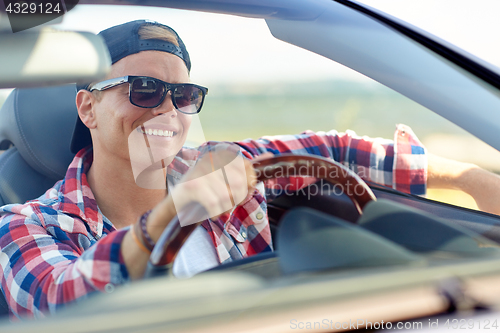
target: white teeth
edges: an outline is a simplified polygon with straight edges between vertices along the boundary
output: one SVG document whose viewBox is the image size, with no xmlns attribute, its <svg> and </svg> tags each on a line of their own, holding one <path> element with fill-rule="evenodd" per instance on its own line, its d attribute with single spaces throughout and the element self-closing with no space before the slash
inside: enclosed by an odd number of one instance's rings
<svg viewBox="0 0 500 333">
<path fill-rule="evenodd" d="M 152 129 L 148 129 L 144 130 L 140 127 L 137 129 L 140 133 L 145 134 L 158 136 L 171 137 L 174 135 L 174 132 L 172 131 Z"/>
</svg>

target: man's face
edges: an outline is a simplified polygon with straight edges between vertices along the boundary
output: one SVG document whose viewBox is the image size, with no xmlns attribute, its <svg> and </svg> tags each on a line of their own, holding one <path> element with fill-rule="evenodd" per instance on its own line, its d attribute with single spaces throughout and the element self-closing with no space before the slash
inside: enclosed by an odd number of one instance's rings
<svg viewBox="0 0 500 333">
<path fill-rule="evenodd" d="M 128 140 L 131 135 L 142 140 L 147 139 L 149 146 L 157 151 L 155 155 L 162 158 L 175 156 L 184 144 L 191 122 L 191 116 L 177 111 L 174 107 L 169 92 L 160 106 L 150 109 L 134 106 L 129 101 L 128 83 L 103 91 L 100 99 L 95 106 L 97 128 L 92 129 L 93 143 L 95 151 L 99 151 L 106 155 L 129 159 Z M 144 51 L 124 58 L 113 65 L 110 73 L 106 78 L 114 78 L 128 75 L 153 77 L 171 83 L 189 83 L 188 71 L 182 59 L 169 53 L 158 51 Z M 160 129 L 164 133 L 168 131 L 173 132 L 173 137 L 161 135 Z M 145 135 L 141 132 L 145 128 Z"/>
</svg>

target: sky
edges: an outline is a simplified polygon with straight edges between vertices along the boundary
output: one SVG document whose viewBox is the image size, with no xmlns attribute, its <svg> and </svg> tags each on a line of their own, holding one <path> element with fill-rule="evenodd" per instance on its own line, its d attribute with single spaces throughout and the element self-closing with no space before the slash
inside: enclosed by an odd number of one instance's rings
<svg viewBox="0 0 500 333">
<path fill-rule="evenodd" d="M 292 82 L 336 78 L 361 81 L 367 80 L 365 77 L 319 56 L 298 48 L 276 40 L 271 36 L 264 21 L 233 16 L 148 7 L 110 6 L 93 6 L 77 5 L 74 9 L 65 15 L 61 28 L 74 29 L 97 32 L 107 27 L 136 19 L 146 18 L 170 25 L 180 34 L 188 48 L 193 64 L 191 80 L 204 84 L 229 83 L 244 80 L 249 82 L 276 81 Z M 411 0 L 361 0 L 361 2 L 380 9 L 432 33 L 500 67 L 500 45 L 498 35 L 500 28 L 500 21 L 497 17 L 500 12 L 500 0 L 494 0 Z M 231 66 L 232 71 L 219 71 L 222 66 Z M 299 69 L 295 65 L 298 61 L 308 65 Z M 257 49 L 247 46 L 257 44 L 261 46 Z"/>
<path fill-rule="evenodd" d="M 409 0 L 361 0 L 360 2 L 379 9 L 430 32 L 495 65 L 500 68 L 500 22 L 498 18 L 500 13 L 500 1 L 496 0 Z"/>
</svg>

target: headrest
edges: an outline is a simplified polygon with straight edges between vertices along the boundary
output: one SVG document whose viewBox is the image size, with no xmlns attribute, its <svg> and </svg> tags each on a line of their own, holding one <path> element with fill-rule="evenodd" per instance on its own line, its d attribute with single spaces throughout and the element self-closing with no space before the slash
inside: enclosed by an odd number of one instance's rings
<svg viewBox="0 0 500 333">
<path fill-rule="evenodd" d="M 34 169 L 43 175 L 52 179 L 61 179 L 65 176 L 66 170 L 75 155 L 70 152 L 70 144 L 77 113 L 75 102 L 76 90 L 74 84 L 62 86 L 27 89 L 16 89 L 11 92 L 0 110 L 0 149 L 4 150 L 13 144 L 27 163 Z"/>
</svg>

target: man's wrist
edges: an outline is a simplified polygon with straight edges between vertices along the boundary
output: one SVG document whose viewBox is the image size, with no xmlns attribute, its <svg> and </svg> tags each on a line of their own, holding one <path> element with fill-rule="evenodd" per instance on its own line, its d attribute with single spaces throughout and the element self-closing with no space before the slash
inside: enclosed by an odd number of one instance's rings
<svg viewBox="0 0 500 333">
<path fill-rule="evenodd" d="M 165 228 L 176 215 L 177 214 L 175 208 L 173 201 L 169 195 L 156 207 L 151 212 L 147 218 L 146 224 L 147 232 L 150 236 L 152 240 L 156 243 Z"/>
</svg>

